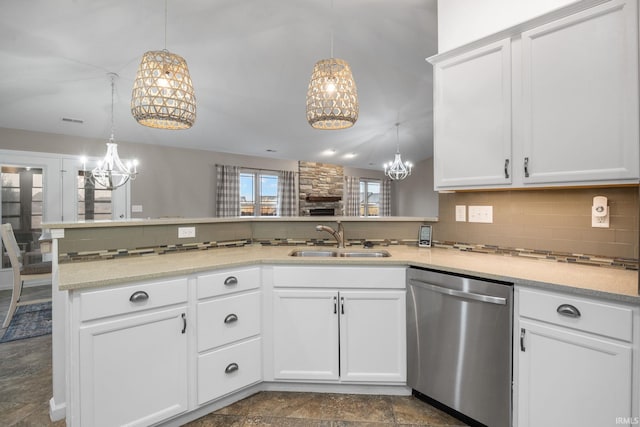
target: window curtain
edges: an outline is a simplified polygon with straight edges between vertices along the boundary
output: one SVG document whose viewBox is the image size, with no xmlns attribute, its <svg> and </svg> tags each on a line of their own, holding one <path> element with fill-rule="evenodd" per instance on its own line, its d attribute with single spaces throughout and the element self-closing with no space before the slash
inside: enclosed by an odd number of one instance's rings
<svg viewBox="0 0 640 427">
<path fill-rule="evenodd" d="M 280 216 L 298 216 L 298 212 L 296 184 L 296 173 L 293 171 L 281 171 L 278 183 L 278 201 L 279 205 L 278 212 Z"/>
<path fill-rule="evenodd" d="M 381 184 L 380 207 L 380 216 L 391 216 L 391 179 L 384 179 Z"/>
<path fill-rule="evenodd" d="M 240 216 L 240 168 L 236 166 L 220 165 L 216 165 L 217 177 L 216 206 L 216 217 L 233 217 Z"/>
<path fill-rule="evenodd" d="M 360 177 L 345 176 L 344 216 L 360 216 Z"/>
</svg>

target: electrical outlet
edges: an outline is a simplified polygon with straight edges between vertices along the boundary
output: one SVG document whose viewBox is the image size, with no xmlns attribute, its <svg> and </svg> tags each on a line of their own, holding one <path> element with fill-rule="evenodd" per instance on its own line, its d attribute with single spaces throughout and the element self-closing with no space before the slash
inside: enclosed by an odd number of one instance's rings
<svg viewBox="0 0 640 427">
<path fill-rule="evenodd" d="M 456 205 L 455 208 L 455 221 L 460 222 L 466 222 L 466 205 Z"/>
<path fill-rule="evenodd" d="M 493 206 L 469 206 L 468 208 L 469 222 L 482 223 L 493 223 Z"/>
<path fill-rule="evenodd" d="M 178 238 L 195 238 L 196 234 L 195 227 L 179 227 L 178 230 Z"/>
</svg>

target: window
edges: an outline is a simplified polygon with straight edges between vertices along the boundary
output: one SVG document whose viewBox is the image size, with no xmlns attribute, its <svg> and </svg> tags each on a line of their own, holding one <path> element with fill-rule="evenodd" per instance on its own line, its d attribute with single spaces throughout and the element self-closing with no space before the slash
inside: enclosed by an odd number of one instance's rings
<svg viewBox="0 0 640 427">
<path fill-rule="evenodd" d="M 278 216 L 278 177 L 277 173 L 271 172 L 263 172 L 257 171 L 245 170 L 240 173 L 240 206 L 241 216 Z"/>
<path fill-rule="evenodd" d="M 1 171 L 2 201 L 1 210 L 2 214 L 1 223 L 11 223 L 18 244 L 21 250 L 27 252 L 35 251 L 39 246 L 38 239 L 41 233 L 41 227 L 43 215 L 43 170 L 38 168 L 26 167 L 2 166 Z M 8 258 L 2 260 L 2 268 L 11 267 Z"/>
<path fill-rule="evenodd" d="M 370 180 L 360 179 L 360 216 L 368 217 L 369 216 L 380 216 L 381 185 L 380 181 L 374 180 Z"/>
<path fill-rule="evenodd" d="M 100 188 L 96 188 L 95 184 L 89 179 L 85 175 L 84 171 L 78 171 L 77 181 L 78 201 L 78 220 L 107 220 L 112 219 L 113 215 L 112 210 L 112 191 Z"/>
</svg>

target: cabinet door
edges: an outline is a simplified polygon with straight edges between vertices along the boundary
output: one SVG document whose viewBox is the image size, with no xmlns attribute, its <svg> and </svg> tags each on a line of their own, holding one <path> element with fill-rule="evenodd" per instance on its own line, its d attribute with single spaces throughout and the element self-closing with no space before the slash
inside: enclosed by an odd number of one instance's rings
<svg viewBox="0 0 640 427">
<path fill-rule="evenodd" d="M 342 381 L 406 382 L 406 342 L 405 291 L 341 291 L 339 294 L 340 326 L 340 376 Z"/>
<path fill-rule="evenodd" d="M 518 160 L 518 168 L 528 162 L 523 179 L 525 183 L 558 183 L 611 181 L 637 179 L 639 175 L 638 110 L 638 46 L 636 1 L 615 0 L 523 33 L 522 37 L 523 91 L 523 158 Z"/>
<path fill-rule="evenodd" d="M 436 189 L 503 184 L 511 184 L 511 61 L 510 40 L 504 40 L 442 62 L 435 64 L 434 75 L 434 173 Z"/>
<path fill-rule="evenodd" d="M 338 380 L 339 370 L 339 350 L 337 300 L 337 292 L 322 290 L 274 290 L 273 312 L 274 354 L 274 379 Z"/>
<path fill-rule="evenodd" d="M 187 334 L 183 332 L 185 307 L 123 317 L 119 319 L 80 328 L 80 368 L 81 426 L 114 426 L 118 425 L 139 426 L 151 425 L 187 410 Z"/>
<path fill-rule="evenodd" d="M 520 327 L 525 330 L 519 354 L 518 427 L 541 427 L 554 426 L 575 427 L 615 425 L 616 417 L 631 417 L 632 391 L 632 350 L 630 346 L 574 332 L 564 328 L 547 326 L 527 321 L 521 319 Z"/>
</svg>

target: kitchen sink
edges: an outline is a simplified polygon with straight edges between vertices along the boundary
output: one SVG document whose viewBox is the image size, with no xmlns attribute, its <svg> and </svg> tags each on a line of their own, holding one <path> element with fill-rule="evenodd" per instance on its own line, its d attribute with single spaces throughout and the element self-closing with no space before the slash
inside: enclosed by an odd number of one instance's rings
<svg viewBox="0 0 640 427">
<path fill-rule="evenodd" d="M 391 256 L 389 252 L 385 250 L 367 250 L 355 251 L 349 250 L 345 251 L 325 250 L 309 250 L 305 249 L 303 250 L 295 250 L 290 253 L 289 256 L 300 257 L 389 257 Z"/>
<path fill-rule="evenodd" d="M 342 252 L 337 256 L 344 257 L 391 257 L 390 253 L 384 250 L 378 251 L 348 251 Z"/>
<path fill-rule="evenodd" d="M 337 257 L 338 255 L 337 251 L 321 250 L 293 250 L 288 256 L 301 257 Z"/>
</svg>

